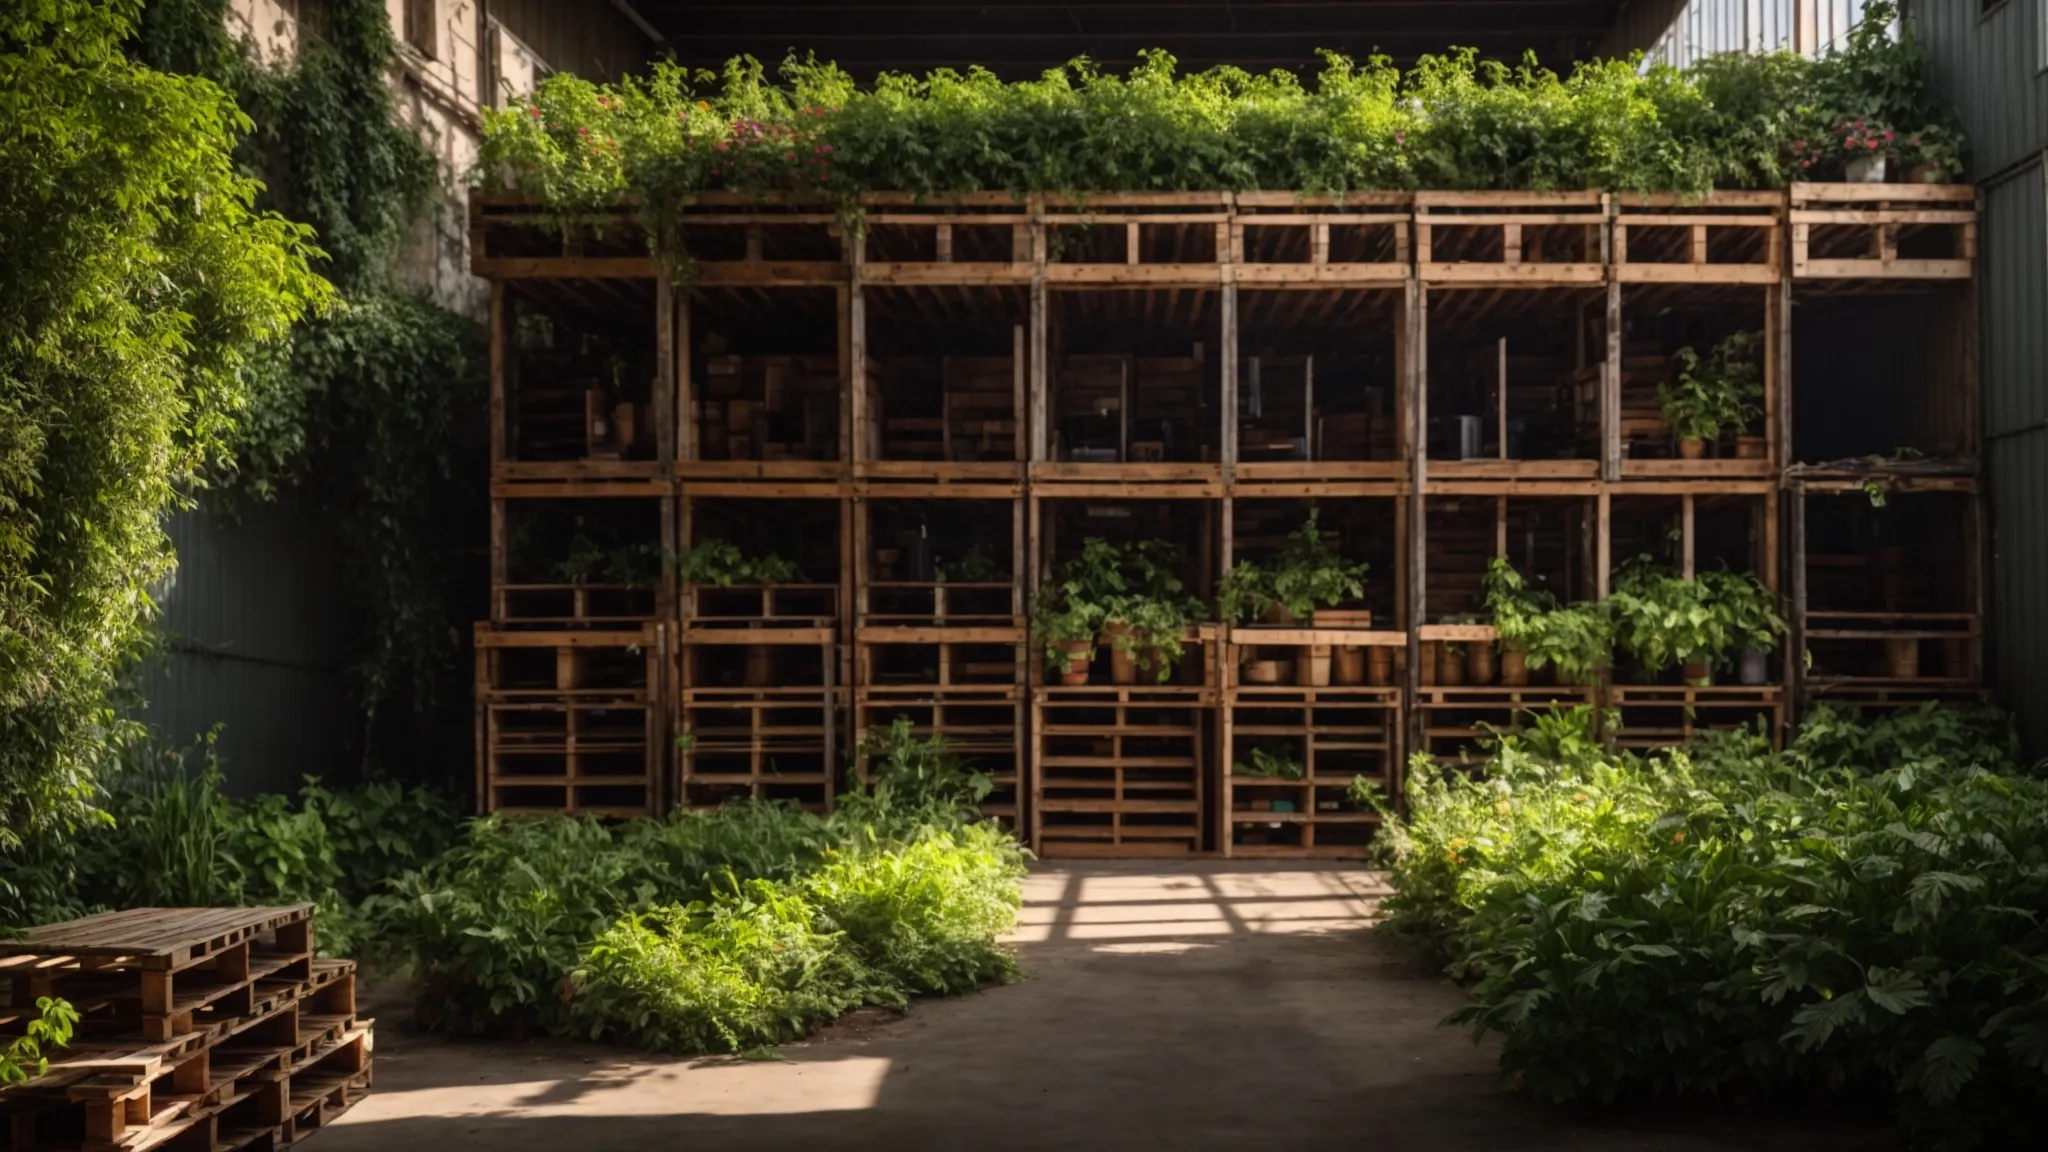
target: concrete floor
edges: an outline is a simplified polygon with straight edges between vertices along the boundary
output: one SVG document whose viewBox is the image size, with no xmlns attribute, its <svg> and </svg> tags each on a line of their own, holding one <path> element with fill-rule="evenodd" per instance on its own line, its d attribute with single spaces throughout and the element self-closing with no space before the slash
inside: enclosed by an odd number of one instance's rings
<svg viewBox="0 0 2048 1152">
<path fill-rule="evenodd" d="M 1205 861 L 1041 865 L 1029 879 L 1017 943 L 1028 980 L 968 997 L 920 1004 L 903 1019 L 854 1021 L 771 1062 L 665 1059 L 595 1045 L 454 1043 L 399 1031 L 396 1004 L 384 1010 L 372 1095 L 315 1139 L 316 1152 L 387 1152 L 415 1148 L 537 1150 L 975 1148 L 1322 1148 L 1723 1152 L 1736 1149 L 1886 1149 L 1884 1132 L 1805 1120 L 1734 1118 L 1699 1112 L 1587 1116 L 1548 1108 L 1502 1089 L 1490 1050 L 1437 1025 L 1459 993 L 1364 932 L 1385 885 L 1369 871 Z"/>
</svg>

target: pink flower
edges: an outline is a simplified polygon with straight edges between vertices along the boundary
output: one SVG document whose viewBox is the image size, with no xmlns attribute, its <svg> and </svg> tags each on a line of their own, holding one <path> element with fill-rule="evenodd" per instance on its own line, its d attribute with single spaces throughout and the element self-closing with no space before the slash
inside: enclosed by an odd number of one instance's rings
<svg viewBox="0 0 2048 1152">
<path fill-rule="evenodd" d="M 579 136 L 588 136 L 588 127 L 579 126 L 577 129 Z"/>
<path fill-rule="evenodd" d="M 537 105 L 529 108 L 530 117 L 538 118 L 543 114 Z"/>
<path fill-rule="evenodd" d="M 1401 130 L 1397 130 L 1394 134 L 1394 139 L 1397 144 L 1405 143 L 1407 137 L 1405 131 Z"/>
</svg>

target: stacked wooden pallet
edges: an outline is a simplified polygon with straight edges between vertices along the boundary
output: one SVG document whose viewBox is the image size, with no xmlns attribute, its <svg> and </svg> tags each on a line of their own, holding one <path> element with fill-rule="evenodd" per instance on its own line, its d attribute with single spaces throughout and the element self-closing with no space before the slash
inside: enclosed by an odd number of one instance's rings
<svg viewBox="0 0 2048 1152">
<path fill-rule="evenodd" d="M 11 1152 L 124 1152 L 285 1148 L 358 1101 L 371 1082 L 372 1021 L 356 1016 L 354 961 L 315 958 L 312 905 L 267 908 L 131 909 L 40 928 L 0 944 L 1 1033 L 19 1034 L 41 996 L 62 997 L 82 1016 L 70 1045 L 52 1054 L 45 1073 L 0 1091 L 0 1146 Z"/>
<path fill-rule="evenodd" d="M 1012 460 L 1015 456 L 1016 422 L 1015 369 L 1009 357 L 947 357 L 943 364 L 943 387 L 945 443 L 943 457 L 950 460 Z"/>
<path fill-rule="evenodd" d="M 835 357 L 723 355 L 710 357 L 705 366 L 705 393 L 699 412 L 703 458 L 735 460 L 828 460 L 836 450 L 839 373 Z"/>
</svg>

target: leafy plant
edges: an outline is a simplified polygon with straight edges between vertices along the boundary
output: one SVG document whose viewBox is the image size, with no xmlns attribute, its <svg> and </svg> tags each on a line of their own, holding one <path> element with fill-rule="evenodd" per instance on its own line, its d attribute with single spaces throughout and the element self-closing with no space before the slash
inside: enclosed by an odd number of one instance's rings
<svg viewBox="0 0 2048 1152">
<path fill-rule="evenodd" d="M 1502 1070 L 1547 1099 L 1608 1099 L 1625 1092 L 1739 1101 L 1810 1090 L 1885 1092 L 1915 1145 L 2017 1147 L 2034 1129 L 2048 1086 L 2040 1042 L 2048 1027 L 2048 937 L 2034 913 L 2048 881 L 2048 782 L 2013 762 L 2011 728 L 2000 717 L 1931 707 L 1873 718 L 1816 708 L 1788 750 L 1774 753 L 1761 733 L 1734 733 L 1646 758 L 1601 748 L 1589 712 L 1551 718 L 1548 728 L 1504 736 L 1481 773 L 1443 769 L 1418 756 L 1409 773 L 1407 820 L 1395 829 L 1397 895 L 1385 905 L 1393 929 L 1431 941 L 1473 990 L 1452 1021 L 1501 1038 Z"/>
<path fill-rule="evenodd" d="M 1305 619 L 1319 606 L 1328 607 L 1363 596 L 1366 563 L 1346 561 L 1327 541 L 1319 523 L 1319 509 L 1313 509 L 1301 527 L 1289 534 L 1285 547 L 1265 565 L 1251 560 L 1239 561 L 1224 577 L 1217 592 L 1221 618 L 1232 621 L 1255 619 L 1270 606 L 1278 603 L 1292 618 Z"/>
<path fill-rule="evenodd" d="M 773 553 L 752 557 L 745 556 L 738 547 L 726 541 L 706 540 L 686 549 L 677 556 L 675 563 L 679 579 L 685 584 L 724 587 L 739 585 L 769 585 L 802 581 L 802 573 L 795 564 Z"/>
<path fill-rule="evenodd" d="M 1704 589 L 1707 602 L 1722 621 L 1735 649 L 1768 653 L 1774 649 L 1788 626 L 1778 607 L 1777 595 L 1752 574 L 1717 570 L 1701 574 L 1698 579 Z"/>
<path fill-rule="evenodd" d="M 22 1034 L 7 1037 L 0 1045 L 0 1089 L 41 1075 L 49 1067 L 44 1049 L 62 1047 L 69 1042 L 80 1015 L 69 1002 L 61 999 L 44 996 L 36 998 L 34 1015 L 26 1019 Z"/>
<path fill-rule="evenodd" d="M 1175 571 L 1179 554 L 1165 541 L 1149 540 L 1122 547 L 1101 538 L 1087 538 L 1081 553 L 1062 563 L 1048 583 L 1040 588 L 1033 601 L 1033 638 L 1046 652 L 1050 669 L 1067 672 L 1067 655 L 1062 645 L 1107 636 L 1117 649 L 1153 666 L 1159 680 L 1164 681 L 1183 652 L 1185 631 L 1207 615 L 1201 602 L 1188 595 Z"/>
<path fill-rule="evenodd" d="M 917 807 L 940 805 L 973 812 L 992 789 L 992 780 L 985 774 L 972 771 L 940 732 L 921 738 L 914 733 L 909 719 L 898 716 L 885 728 L 873 728 L 862 738 L 858 754 L 866 758 L 875 791 L 890 801 Z"/>
<path fill-rule="evenodd" d="M 1373 812 L 1388 820 L 1393 817 L 1392 805 L 1381 782 L 1364 774 L 1356 774 L 1346 788 L 1345 800 L 1355 808 Z"/>
<path fill-rule="evenodd" d="M 1486 607 L 1504 644 L 1520 648 L 1530 669 L 1554 667 L 1561 682 L 1587 683 L 1604 674 L 1610 664 L 1615 643 L 1615 624 L 1606 604 L 1582 602 L 1562 606 L 1548 590 L 1533 589 L 1504 557 L 1491 560 L 1484 582 Z"/>
<path fill-rule="evenodd" d="M 1706 582 L 1685 579 L 1659 566 L 1649 556 L 1639 556 L 1616 569 L 1609 601 L 1618 645 L 1632 656 L 1641 671 L 1654 675 L 1676 664 L 1696 662 L 1721 663 L 1735 643 L 1728 616 L 1715 610 Z"/>
<path fill-rule="evenodd" d="M 1688 346 L 1674 353 L 1681 367 L 1676 384 L 1660 384 L 1658 394 L 1662 418 L 1680 438 L 1713 441 L 1728 433 L 1742 433 L 1761 413 L 1762 384 L 1761 369 L 1756 359 L 1762 345 L 1758 334 L 1739 331 L 1716 345 L 1704 359 Z"/>
<path fill-rule="evenodd" d="M 1009 581 L 1009 573 L 994 558 L 985 544 L 976 543 L 956 561 L 937 561 L 934 566 L 935 579 L 940 583 L 1003 583 Z"/>
<path fill-rule="evenodd" d="M 1233 775 L 1257 778 L 1299 780 L 1305 778 L 1305 766 L 1293 756 L 1291 748 L 1284 746 L 1272 747 L 1258 746 L 1253 748 L 1249 762 L 1235 761 L 1232 766 Z"/>
</svg>

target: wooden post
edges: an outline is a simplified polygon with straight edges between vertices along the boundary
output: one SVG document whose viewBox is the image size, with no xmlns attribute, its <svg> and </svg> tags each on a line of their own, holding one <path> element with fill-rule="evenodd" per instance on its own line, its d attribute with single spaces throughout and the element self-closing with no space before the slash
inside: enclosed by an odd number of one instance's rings
<svg viewBox="0 0 2048 1152">
<path fill-rule="evenodd" d="M 1595 599 L 1604 599 L 1609 592 L 1611 561 L 1611 497 L 1607 491 L 1603 490 L 1596 496 L 1597 522 L 1595 541 Z"/>
<path fill-rule="evenodd" d="M 676 426 L 674 411 L 676 392 L 676 341 L 675 322 L 676 294 L 667 275 L 658 276 L 656 289 L 657 371 L 651 398 L 652 416 L 656 432 L 657 460 L 664 465 L 674 462 Z"/>
<path fill-rule="evenodd" d="M 1304 461 L 1314 461 L 1317 457 L 1315 438 L 1315 408 L 1314 359 L 1313 355 L 1304 356 Z"/>
<path fill-rule="evenodd" d="M 1600 415 L 1603 450 L 1602 479 L 1613 483 L 1621 478 L 1622 443 L 1621 426 L 1621 397 L 1623 358 L 1622 317 L 1622 288 L 1618 280 L 1610 279 L 1606 287 L 1606 359 L 1603 367 Z"/>
<path fill-rule="evenodd" d="M 869 409 L 864 293 L 861 278 L 864 261 L 864 241 L 856 236 L 852 243 L 853 259 L 848 287 L 837 291 L 844 318 L 849 375 L 844 377 L 850 411 L 851 454 L 841 458 L 851 460 L 856 467 L 867 462 L 872 443 L 870 423 L 877 417 Z"/>
<path fill-rule="evenodd" d="M 1793 415 L 1794 401 L 1791 368 L 1791 273 L 1788 266 L 1782 273 L 1774 295 L 1767 302 L 1766 352 L 1767 364 L 1766 389 L 1767 420 L 1766 435 L 1774 441 L 1767 445 L 1767 455 L 1781 471 L 1797 460 Z"/>
<path fill-rule="evenodd" d="M 1695 496 L 1691 493 L 1681 494 L 1681 577 L 1689 581 L 1695 579 Z"/>
<path fill-rule="evenodd" d="M 1498 458 L 1504 461 L 1510 458 L 1509 447 L 1508 360 L 1507 339 L 1504 335 L 1499 339 L 1498 350 L 1497 416 Z"/>
<path fill-rule="evenodd" d="M 1788 645 L 1783 660 L 1789 701 L 1794 722 L 1804 709 L 1807 600 L 1806 527 L 1806 502 L 1804 481 L 1794 481 L 1789 490 L 1789 559 L 1791 590 Z"/>
<path fill-rule="evenodd" d="M 691 309 L 687 293 L 680 293 L 676 302 L 676 377 L 675 406 L 678 422 L 676 459 L 690 461 L 700 459 L 697 404 L 694 394 L 692 367 Z"/>
<path fill-rule="evenodd" d="M 1239 453 L 1238 388 L 1238 335 L 1237 287 L 1234 282 L 1224 284 L 1221 289 L 1220 306 L 1221 319 L 1220 378 L 1220 399 L 1222 421 L 1221 468 L 1225 485 L 1234 484 Z"/>
<path fill-rule="evenodd" d="M 1042 195 L 1034 193 L 1031 197 L 1031 256 L 1033 268 L 1030 296 L 1029 402 L 1030 410 L 1031 462 L 1042 462 L 1050 459 L 1048 332 L 1049 324 L 1049 301 L 1045 278 L 1046 248 Z"/>
<path fill-rule="evenodd" d="M 1412 276 L 1404 286 L 1404 325 L 1407 330 L 1409 356 L 1401 382 L 1407 395 L 1408 431 L 1411 466 L 1408 535 L 1408 612 L 1406 674 L 1407 699 L 1416 703 L 1420 686 L 1420 627 L 1427 617 L 1426 563 L 1427 407 L 1427 331 L 1428 289 Z M 1420 709 L 1411 707 L 1409 723 L 1420 748 Z"/>
<path fill-rule="evenodd" d="M 491 619 L 493 623 L 502 626 L 508 617 L 505 586 L 509 581 L 509 542 L 508 511 L 506 500 L 501 497 L 493 497 L 490 502 L 489 545 L 490 549 Z"/>
<path fill-rule="evenodd" d="M 1026 324 L 1013 325 L 1012 355 L 1013 401 L 1011 416 L 1013 427 L 1013 457 L 1021 466 L 1031 460 L 1029 430 L 1029 344 Z"/>
<path fill-rule="evenodd" d="M 489 434 L 490 462 L 495 465 L 507 459 L 507 327 L 511 320 L 511 308 L 504 282 L 493 280 L 490 285 L 489 380 L 488 406 L 490 423 Z"/>
</svg>

